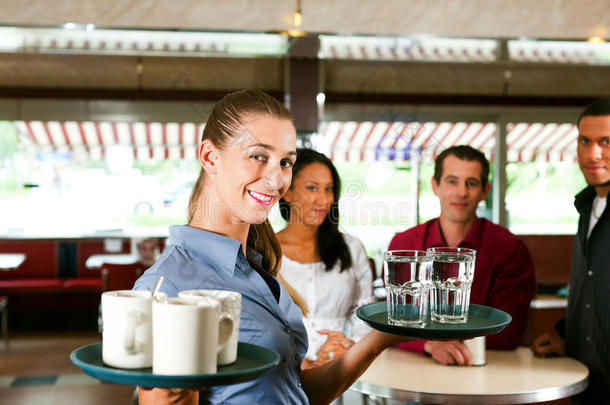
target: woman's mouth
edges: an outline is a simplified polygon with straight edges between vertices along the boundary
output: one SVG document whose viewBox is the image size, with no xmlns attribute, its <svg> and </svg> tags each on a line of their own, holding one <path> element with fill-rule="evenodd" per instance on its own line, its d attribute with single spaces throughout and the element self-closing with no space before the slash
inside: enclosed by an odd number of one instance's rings
<svg viewBox="0 0 610 405">
<path fill-rule="evenodd" d="M 247 190 L 249 195 L 258 203 L 264 205 L 270 205 L 273 201 L 273 196 L 271 195 L 266 194 L 257 192 L 252 190 Z"/>
</svg>

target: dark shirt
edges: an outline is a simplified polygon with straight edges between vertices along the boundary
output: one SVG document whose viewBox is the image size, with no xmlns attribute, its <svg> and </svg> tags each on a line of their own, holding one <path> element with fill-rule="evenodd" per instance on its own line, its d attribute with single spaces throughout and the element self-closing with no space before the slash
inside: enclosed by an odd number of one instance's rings
<svg viewBox="0 0 610 405">
<path fill-rule="evenodd" d="M 529 305 L 535 293 L 535 282 L 533 262 L 530 253 L 520 238 L 510 233 L 507 229 L 482 218 L 477 218 L 465 238 L 458 246 L 476 249 L 475 273 L 469 302 L 488 306 L 503 310 L 512 316 L 512 323 L 501 332 L 487 337 L 486 342 L 488 349 L 514 349 L 520 344 L 526 324 Z M 432 247 L 448 246 L 442 235 L 438 218 L 395 235 L 389 246 L 388 250 L 414 249 L 423 250 Z M 424 341 L 402 343 L 398 347 L 423 352 Z"/>
<path fill-rule="evenodd" d="M 610 401 L 610 214 L 608 205 L 598 220 L 588 239 L 587 236 L 593 200 L 596 195 L 594 187 L 587 187 L 575 197 L 575 205 L 580 215 L 578 229 L 574 245 L 565 333 L 568 355 L 581 361 L 588 366 L 590 372 L 589 388 L 579 399 L 584 404 L 604 403 L 599 401 Z"/>
</svg>

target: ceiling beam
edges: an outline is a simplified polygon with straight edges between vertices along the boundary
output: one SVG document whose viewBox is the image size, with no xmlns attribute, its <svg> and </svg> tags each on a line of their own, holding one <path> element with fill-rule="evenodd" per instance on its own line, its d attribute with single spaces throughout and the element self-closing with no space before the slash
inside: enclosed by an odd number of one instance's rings
<svg viewBox="0 0 610 405">
<path fill-rule="evenodd" d="M 312 33 L 324 33 L 397 35 L 431 34 L 435 35 L 500 38 L 528 37 L 566 39 L 581 39 L 596 36 L 610 39 L 610 17 L 607 0 L 566 1 L 562 0 L 425 0 L 389 0 L 381 2 L 366 0 L 302 0 L 302 24 L 299 29 Z M 273 32 L 294 29 L 293 14 L 296 10 L 296 1 L 278 0 L 144 0 L 140 1 L 126 0 L 53 0 L 53 7 L 49 6 L 48 0 L 32 0 L 26 1 L 0 0 L 0 24 L 17 25 L 58 26 L 65 23 L 94 24 L 99 27 L 197 30 L 215 30 Z"/>
</svg>

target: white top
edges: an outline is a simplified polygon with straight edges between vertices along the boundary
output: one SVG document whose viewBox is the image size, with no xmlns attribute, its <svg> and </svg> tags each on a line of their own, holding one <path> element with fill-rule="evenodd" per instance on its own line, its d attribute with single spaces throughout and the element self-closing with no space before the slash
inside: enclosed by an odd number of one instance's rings
<svg viewBox="0 0 610 405">
<path fill-rule="evenodd" d="M 352 266 L 341 273 L 339 260 L 332 269 L 326 272 L 324 262 L 308 263 L 299 263 L 283 255 L 281 273 L 284 278 L 299 294 L 305 300 L 310 314 L 302 320 L 307 330 L 309 345 L 306 358 L 313 361 L 317 358 L 316 353 L 325 342 L 327 337 L 316 332 L 324 329 L 343 332 L 349 338 L 358 341 L 371 329 L 355 315 L 356 308 L 360 306 L 374 301 L 372 290 L 372 274 L 364 246 L 356 237 L 347 234 L 343 234 L 352 258 Z"/>
<path fill-rule="evenodd" d="M 590 217 L 589 229 L 588 232 L 587 237 L 589 237 L 600 216 L 602 215 L 606 207 L 607 202 L 607 198 L 601 198 L 598 196 L 596 196 L 593 202 L 592 207 L 592 211 Z"/>
</svg>

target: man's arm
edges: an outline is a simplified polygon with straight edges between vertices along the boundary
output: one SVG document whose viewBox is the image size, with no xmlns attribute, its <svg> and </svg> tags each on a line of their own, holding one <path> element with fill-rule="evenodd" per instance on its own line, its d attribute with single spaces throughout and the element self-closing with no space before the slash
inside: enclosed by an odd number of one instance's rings
<svg viewBox="0 0 610 405">
<path fill-rule="evenodd" d="M 493 279 L 485 304 L 504 311 L 511 315 L 512 321 L 502 332 L 486 337 L 487 349 L 514 349 L 520 344 L 526 325 L 529 307 L 531 301 L 535 293 L 535 281 L 533 261 L 529 252 L 523 242 L 519 240 L 512 249 L 503 252 L 503 258 L 494 269 Z M 499 247 L 498 252 L 502 251 L 504 247 Z"/>
</svg>

